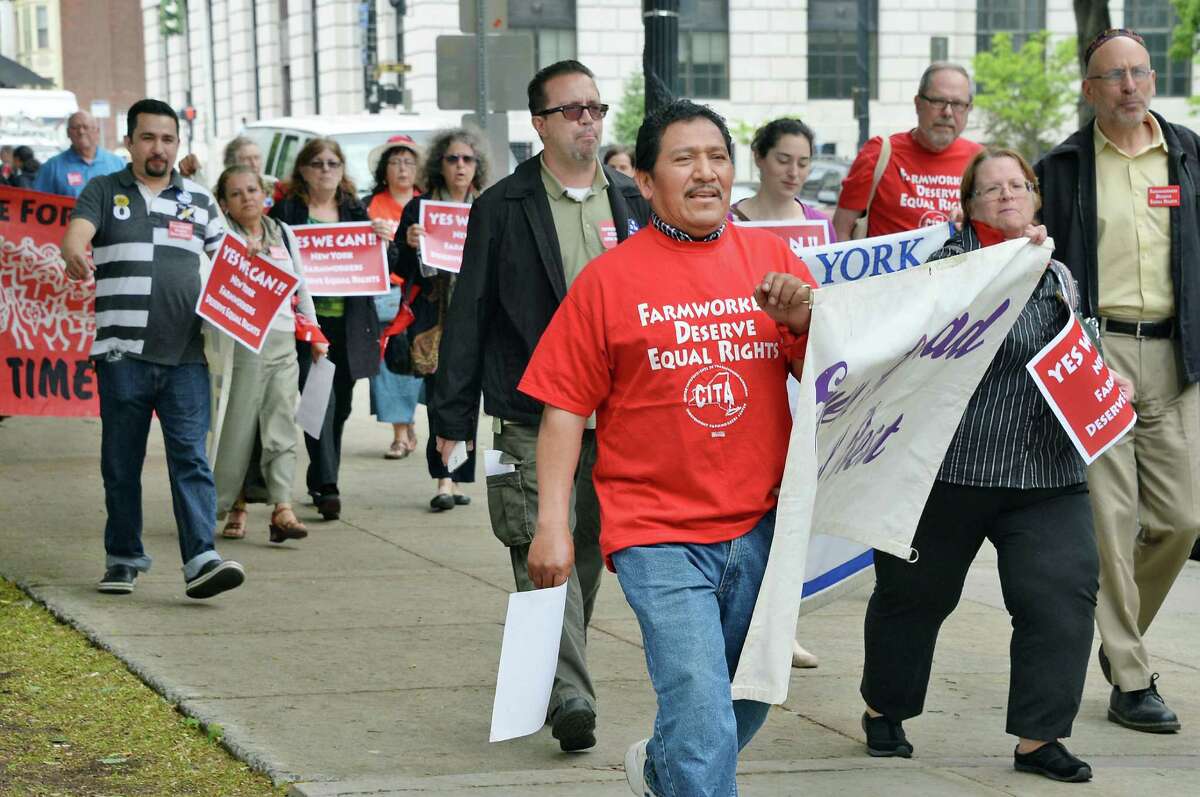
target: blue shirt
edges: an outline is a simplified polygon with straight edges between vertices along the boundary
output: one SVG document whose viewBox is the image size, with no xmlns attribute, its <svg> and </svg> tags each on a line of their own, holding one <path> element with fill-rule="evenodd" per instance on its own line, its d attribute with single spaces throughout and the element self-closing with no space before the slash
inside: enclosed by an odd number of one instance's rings
<svg viewBox="0 0 1200 797">
<path fill-rule="evenodd" d="M 68 148 L 44 163 L 39 169 L 33 184 L 33 190 L 72 197 L 78 197 L 86 184 L 91 178 L 109 174 L 122 170 L 126 165 L 121 158 L 111 152 L 98 148 L 93 161 L 89 164 L 72 148 Z"/>
</svg>

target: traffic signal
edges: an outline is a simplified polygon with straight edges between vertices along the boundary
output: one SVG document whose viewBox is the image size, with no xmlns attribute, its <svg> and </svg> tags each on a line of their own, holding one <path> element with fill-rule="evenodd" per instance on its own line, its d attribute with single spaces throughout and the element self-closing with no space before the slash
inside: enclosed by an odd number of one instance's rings
<svg viewBox="0 0 1200 797">
<path fill-rule="evenodd" d="M 169 37 L 183 34 L 186 14 L 186 0 L 161 0 L 159 6 L 159 23 L 160 31 L 163 37 Z"/>
<path fill-rule="evenodd" d="M 189 105 L 182 109 L 181 115 L 183 119 L 189 122 L 193 122 L 196 118 L 197 114 L 196 107 Z"/>
</svg>

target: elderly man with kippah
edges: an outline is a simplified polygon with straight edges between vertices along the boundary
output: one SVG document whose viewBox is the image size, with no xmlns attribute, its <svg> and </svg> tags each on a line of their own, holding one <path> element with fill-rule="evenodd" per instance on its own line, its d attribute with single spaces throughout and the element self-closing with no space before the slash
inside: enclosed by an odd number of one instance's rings
<svg viewBox="0 0 1200 797">
<path fill-rule="evenodd" d="M 1097 319 L 1106 361 L 1136 384 L 1135 428 L 1090 467 L 1088 475 L 1101 567 L 1096 617 L 1102 639 L 1099 657 L 1104 676 L 1112 685 L 1108 719 L 1133 730 L 1159 733 L 1179 731 L 1181 723 L 1156 690 L 1157 679 L 1143 638 L 1190 553 L 1200 527 L 1200 463 L 1194 453 L 1200 437 L 1200 272 L 1200 215 L 1196 163 L 1200 154 L 1200 135 L 1149 110 L 1156 77 L 1142 37 L 1129 29 L 1112 29 L 1097 36 L 1086 50 L 1083 95 L 1096 117 L 1043 158 L 1035 167 L 1044 195 L 1043 220 L 1057 247 L 1053 257 L 1069 265 L 1080 285 L 1082 313 Z"/>
</svg>

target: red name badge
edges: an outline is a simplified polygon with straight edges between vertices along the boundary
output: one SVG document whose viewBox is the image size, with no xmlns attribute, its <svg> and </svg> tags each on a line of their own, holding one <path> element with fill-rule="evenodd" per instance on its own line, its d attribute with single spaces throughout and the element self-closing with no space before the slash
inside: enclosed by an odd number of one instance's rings
<svg viewBox="0 0 1200 797">
<path fill-rule="evenodd" d="M 79 172 L 67 172 L 67 181 L 69 186 L 74 187 L 82 186 L 84 183 L 83 175 Z"/>
<path fill-rule="evenodd" d="M 606 250 L 616 247 L 618 243 L 617 235 L 614 222 L 610 221 L 601 221 L 598 225 L 601 243 Z"/>
<path fill-rule="evenodd" d="M 287 250 L 282 246 L 269 246 L 269 258 L 277 260 L 288 260 L 288 255 Z"/>
<path fill-rule="evenodd" d="M 168 231 L 169 238 L 175 239 L 188 240 L 193 237 L 193 232 L 194 226 L 191 222 L 177 221 L 173 220 L 169 222 Z"/>
<path fill-rule="evenodd" d="M 1180 207 L 1180 188 L 1177 184 L 1168 186 L 1153 186 L 1148 188 L 1148 205 L 1151 207 Z"/>
</svg>

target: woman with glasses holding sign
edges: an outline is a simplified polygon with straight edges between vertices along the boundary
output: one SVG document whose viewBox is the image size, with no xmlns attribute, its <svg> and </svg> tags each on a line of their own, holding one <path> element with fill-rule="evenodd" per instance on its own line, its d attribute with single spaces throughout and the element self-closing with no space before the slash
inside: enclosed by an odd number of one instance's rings
<svg viewBox="0 0 1200 797">
<path fill-rule="evenodd" d="M 911 545 L 919 556 L 910 562 L 876 551 L 876 587 L 868 605 L 865 623 L 865 660 L 861 693 L 868 707 L 862 719 L 869 755 L 910 757 L 913 752 L 900 723 L 922 713 L 939 627 L 957 606 L 969 568 L 985 538 L 995 546 L 1005 605 L 1012 617 L 1007 732 L 1020 739 L 1014 753 L 1014 768 L 1060 781 L 1079 782 L 1092 779 L 1091 767 L 1071 754 L 1059 739 L 1069 736 L 1080 704 L 1092 641 L 1099 568 L 1084 462 L 1025 367 L 1064 328 L 1079 305 L 1077 285 L 1065 265 L 1052 260 L 973 394 L 937 475 Z M 985 148 L 967 166 L 960 187 L 964 224 L 930 260 L 941 259 L 1024 236 L 1039 244 L 1046 239 L 1046 228 L 1033 225 L 1040 201 L 1033 170 L 1019 153 L 1009 149 Z M 1132 384 L 1116 376 L 1119 389 L 1131 398 Z"/>
<path fill-rule="evenodd" d="M 431 392 L 430 378 L 439 366 L 438 353 L 442 326 L 454 283 L 454 273 L 437 269 L 421 261 L 419 252 L 425 228 L 419 223 L 421 200 L 409 202 L 404 211 L 393 249 L 396 255 L 394 269 L 405 281 L 406 286 L 414 285 L 421 291 L 411 305 L 416 319 L 408 331 L 412 346 L 413 374 L 426 378 L 426 396 Z M 484 144 L 474 132 L 459 128 L 440 132 L 431 141 L 420 182 L 426 190 L 423 199 L 469 204 L 482 191 L 487 179 L 487 163 Z M 467 441 L 467 459 L 452 472 L 443 463 L 435 442 L 435 435 L 431 433 L 425 447 L 429 474 L 437 481 L 436 493 L 429 503 L 433 511 L 442 511 L 470 503 L 469 497 L 461 493 L 458 485 L 473 482 L 475 467 L 474 440 Z"/>
<path fill-rule="evenodd" d="M 398 134 L 372 150 L 368 156 L 368 165 L 374 175 L 375 185 L 367 209 L 372 220 L 385 220 L 393 229 L 397 229 L 404 209 L 419 192 L 416 182 L 420 160 L 420 148 L 410 136 Z M 413 421 L 416 406 L 420 398 L 424 380 L 417 377 L 393 372 L 385 366 L 370 380 L 372 412 L 380 422 L 389 423 L 393 426 L 393 440 L 384 456 L 388 459 L 404 459 L 417 449 L 418 441 Z M 380 324 L 385 327 L 391 323 L 399 310 L 404 288 L 394 284 L 388 295 L 375 297 Z"/>
<path fill-rule="evenodd" d="M 275 504 L 268 531 L 272 544 L 307 537 L 307 529 L 292 510 L 291 500 L 296 458 L 296 432 L 293 418 L 297 391 L 298 367 L 294 345 L 297 311 L 311 319 L 316 315 L 311 297 L 301 280 L 295 312 L 290 301 L 284 302 L 258 354 L 223 335 L 214 341 L 223 379 L 229 380 L 227 397 L 218 410 L 218 431 L 213 467 L 219 517 L 229 515 L 221 536 L 234 539 L 245 536 L 246 507 L 243 487 L 257 439 L 262 444 L 259 462 L 269 502 Z M 255 168 L 236 164 L 223 171 L 214 192 L 232 232 L 245 241 L 249 257 L 261 257 L 282 270 L 302 274 L 294 236 L 287 226 L 262 214 L 266 188 Z M 311 357 L 317 358 L 326 354 L 326 344 L 314 344 Z"/>
<path fill-rule="evenodd" d="M 338 480 L 343 428 L 350 414 L 354 381 L 378 374 L 380 328 L 373 300 L 368 296 L 314 296 L 318 324 L 329 343 L 329 359 L 336 367 L 329 405 L 319 439 L 304 435 L 310 461 L 306 477 L 307 489 L 322 517 L 327 520 L 338 519 L 342 506 Z M 312 138 L 302 147 L 297 156 L 286 194 L 270 211 L 271 217 L 290 225 L 369 221 L 367 211 L 357 198 L 355 186 L 345 173 L 345 160 L 339 144 L 332 139 Z M 312 361 L 308 343 L 298 342 L 301 388 L 306 381 Z M 392 228 L 383 220 L 374 222 L 375 233 L 388 240 L 392 239 Z"/>
</svg>

